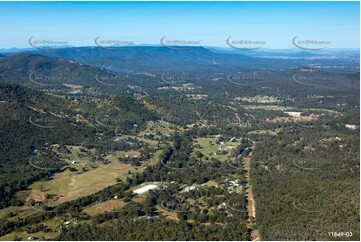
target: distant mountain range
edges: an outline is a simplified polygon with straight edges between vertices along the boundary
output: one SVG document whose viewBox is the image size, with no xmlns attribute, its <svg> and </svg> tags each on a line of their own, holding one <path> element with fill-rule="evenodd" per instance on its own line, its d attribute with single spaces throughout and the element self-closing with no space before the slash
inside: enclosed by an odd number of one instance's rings
<svg viewBox="0 0 361 242">
<path fill-rule="evenodd" d="M 150 71 L 154 72 L 177 71 L 181 69 L 185 71 L 189 71 L 211 69 L 240 68 L 249 67 L 259 65 L 260 60 L 248 56 L 231 54 L 217 53 L 203 47 L 193 47 L 189 49 L 179 50 L 175 50 L 158 46 L 160 47 L 131 47 L 115 48 L 111 50 L 97 47 L 90 47 L 70 48 L 47 50 L 39 50 L 38 53 L 46 56 L 59 57 L 73 60 L 84 64 L 103 68 L 114 71 Z"/>
<path fill-rule="evenodd" d="M 358 50 L 343 49 L 329 49 L 317 51 L 308 51 L 297 49 L 275 50 L 267 49 L 245 50 L 240 50 L 229 48 L 197 47 L 192 47 L 176 49 L 167 48 L 163 46 L 128 46 L 124 47 L 105 48 L 97 47 L 76 47 L 45 49 L 12 49 L 12 53 L 0 50 L 0 53 L 7 55 L 13 55 L 20 52 L 24 52 L 59 58 L 69 59 L 82 64 L 98 67 L 117 72 L 129 72 L 146 71 L 160 73 L 166 72 L 183 71 L 189 72 L 198 71 L 212 71 L 216 72 L 240 70 L 244 70 L 269 68 L 273 69 L 282 68 L 291 68 L 299 66 L 314 65 L 316 60 L 316 64 L 326 66 L 339 66 L 343 69 L 354 69 L 358 67 L 359 59 L 359 54 Z"/>
</svg>

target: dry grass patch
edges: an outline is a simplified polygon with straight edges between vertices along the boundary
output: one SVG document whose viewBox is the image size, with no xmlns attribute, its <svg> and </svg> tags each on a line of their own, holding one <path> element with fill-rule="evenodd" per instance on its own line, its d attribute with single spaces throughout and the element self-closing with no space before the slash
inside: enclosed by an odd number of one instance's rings
<svg viewBox="0 0 361 242">
<path fill-rule="evenodd" d="M 99 214 L 105 213 L 107 212 L 118 211 L 127 204 L 123 201 L 118 199 L 117 200 L 113 199 L 112 200 L 108 200 L 103 202 L 97 203 L 82 210 L 91 216 L 95 216 Z"/>
</svg>

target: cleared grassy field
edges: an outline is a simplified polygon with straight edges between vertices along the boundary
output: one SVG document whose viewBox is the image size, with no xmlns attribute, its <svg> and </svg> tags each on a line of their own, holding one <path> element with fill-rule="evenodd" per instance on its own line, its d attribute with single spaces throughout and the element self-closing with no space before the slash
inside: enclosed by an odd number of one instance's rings
<svg viewBox="0 0 361 242">
<path fill-rule="evenodd" d="M 133 138 L 135 138 L 139 140 L 140 141 L 142 141 L 154 146 L 157 144 L 157 141 L 155 140 L 148 139 L 141 136 L 128 135 L 124 135 L 120 137 L 124 139 L 131 138 L 135 139 Z"/>
<path fill-rule="evenodd" d="M 44 240 L 49 239 L 53 239 L 60 234 L 57 232 L 51 232 L 47 233 L 43 232 L 32 233 L 28 233 L 24 231 L 17 231 L 12 233 L 11 233 L 4 236 L 0 237 L 0 241 L 12 241 L 16 238 L 21 238 L 21 240 L 26 241 L 28 241 L 28 238 L 31 237 L 36 238 L 40 238 L 38 239 L 44 238 Z"/>
<path fill-rule="evenodd" d="M 112 200 L 108 200 L 103 202 L 98 203 L 88 207 L 83 210 L 85 212 L 91 216 L 95 216 L 99 214 L 108 212 L 117 211 L 121 209 L 126 203 L 124 201 L 117 199 L 118 200 L 113 199 Z"/>
<path fill-rule="evenodd" d="M 282 129 L 276 129 L 274 130 L 257 130 L 248 132 L 247 135 L 268 135 L 277 136 L 280 131 L 281 133 Z"/>
<path fill-rule="evenodd" d="M 213 180 L 209 180 L 208 182 L 202 184 L 202 185 L 211 187 L 212 186 L 218 186 L 218 183 L 217 182 Z"/>
<path fill-rule="evenodd" d="M 143 137 L 151 132 L 154 134 L 154 138 L 156 139 L 161 137 L 162 135 L 169 134 L 171 135 L 175 133 L 176 130 L 180 131 L 184 131 L 183 130 L 182 128 L 177 126 L 174 124 L 160 121 L 156 121 L 156 122 L 151 121 L 147 123 L 147 127 L 146 130 L 140 132 L 138 136 L 141 137 Z M 148 139 L 146 142 L 147 142 L 150 140 Z"/>
<path fill-rule="evenodd" d="M 0 210 L 0 219 L 6 219 L 10 221 L 15 221 L 21 218 L 32 216 L 42 212 L 31 208 L 27 203 L 31 199 L 38 201 L 50 202 L 53 204 L 59 204 L 92 194 L 117 183 L 116 178 L 123 180 L 130 176 L 129 171 L 133 172 L 140 172 L 150 165 L 158 163 L 162 150 L 158 148 L 154 157 L 146 161 L 141 162 L 141 166 L 133 166 L 129 164 L 122 164 L 118 162 L 118 157 L 131 156 L 140 156 L 139 150 L 121 151 L 116 151 L 113 155 L 109 154 L 104 154 L 111 163 L 105 164 L 99 160 L 95 163 L 90 161 L 95 155 L 95 150 L 93 149 L 88 153 L 80 151 L 80 147 L 74 146 L 68 146 L 69 152 L 65 152 L 61 153 L 61 158 L 69 164 L 66 167 L 74 169 L 66 169 L 62 172 L 56 173 L 48 180 L 43 180 L 35 182 L 29 186 L 27 190 L 20 191 L 16 194 L 17 198 L 24 201 L 26 205 L 19 207 L 10 207 Z M 14 240 L 15 234 L 19 236 L 24 240 L 28 240 L 28 237 L 50 239 L 58 235 L 57 228 L 64 223 L 65 216 L 55 220 L 44 221 L 44 225 L 56 232 L 46 233 L 42 232 L 36 233 L 27 233 L 23 231 L 16 231 L 0 238 L 0 240 Z M 120 199 L 112 199 L 107 201 L 87 207 L 84 211 L 92 216 L 105 212 L 119 209 L 125 205 L 126 203 Z M 121 138 L 131 137 L 145 142 L 155 149 L 157 148 L 158 141 L 136 136 L 122 136 Z M 139 195 L 132 199 L 136 202 L 144 201 L 145 195 Z M 82 171 L 84 166 L 87 171 Z"/>
<path fill-rule="evenodd" d="M 13 207 L 13 206 L 5 208 L 0 210 L 0 219 L 2 219 L 8 217 L 8 220 L 11 221 L 16 221 L 17 219 L 26 217 L 34 215 L 40 212 L 30 208 L 26 203 L 24 206 L 18 207 Z M 11 212 L 14 216 L 10 217 L 9 216 Z"/>
<path fill-rule="evenodd" d="M 201 148 L 197 148 L 195 147 L 193 152 L 200 151 L 204 156 L 208 156 L 209 158 L 213 157 L 220 160 L 221 161 L 226 161 L 228 155 L 220 154 L 219 153 L 221 145 L 216 143 L 217 138 L 198 138 L 194 140 L 194 145 L 200 144 Z M 225 147 L 226 148 L 228 153 L 229 153 L 235 148 L 239 145 L 239 142 L 224 142 L 223 147 Z"/>
<path fill-rule="evenodd" d="M 71 172 L 67 170 L 61 173 L 58 173 L 54 175 L 52 180 L 48 181 L 40 181 L 36 182 L 29 186 L 30 189 L 38 190 L 42 187 L 44 192 L 51 194 L 55 194 L 61 197 L 59 199 L 57 202 L 61 203 L 62 202 L 73 200 L 80 197 L 89 195 L 116 183 L 116 178 L 125 179 L 128 175 L 128 170 L 135 171 L 135 167 L 128 164 L 119 164 L 111 163 L 106 165 L 106 169 L 99 167 L 95 169 L 79 174 L 76 172 Z"/>
<path fill-rule="evenodd" d="M 136 172 L 137 171 L 142 171 L 146 166 L 154 164 L 158 162 L 162 150 L 157 150 L 154 158 L 152 158 L 142 163 L 140 167 L 133 166 L 129 164 L 122 164 L 118 162 L 117 157 L 123 157 L 127 155 L 131 156 L 135 155 L 140 156 L 139 152 L 135 150 L 130 151 L 117 151 L 114 156 L 110 155 L 107 156 L 108 160 L 112 162 L 109 164 L 105 164 L 99 163 L 97 168 L 90 168 L 89 163 L 90 157 L 83 157 L 79 158 L 79 163 L 70 165 L 70 167 L 76 168 L 79 171 L 81 170 L 83 164 L 89 164 L 86 166 L 89 170 L 84 172 L 72 172 L 67 169 L 63 172 L 57 173 L 48 181 L 38 181 L 32 184 L 28 187 L 31 191 L 26 198 L 28 201 L 31 197 L 37 201 L 43 201 L 46 194 L 54 195 L 57 199 L 56 203 L 60 203 L 73 200 L 83 196 L 89 195 L 112 185 L 116 184 L 116 179 L 118 178 L 124 180 L 129 176 L 128 171 Z M 79 156 L 80 152 L 78 147 L 71 147 L 71 151 Z M 146 143 L 150 140 L 146 139 Z M 73 155 L 74 158 L 77 157 Z"/>
<path fill-rule="evenodd" d="M 280 102 L 276 97 L 270 96 L 255 96 L 253 97 L 236 97 L 235 100 L 247 102 L 254 103 L 276 103 Z"/>
<path fill-rule="evenodd" d="M 165 215 L 168 219 L 177 220 L 177 221 L 179 220 L 177 216 L 177 213 L 176 212 L 172 212 L 167 210 L 161 206 L 159 205 L 155 206 L 157 207 L 158 211 Z"/>
</svg>

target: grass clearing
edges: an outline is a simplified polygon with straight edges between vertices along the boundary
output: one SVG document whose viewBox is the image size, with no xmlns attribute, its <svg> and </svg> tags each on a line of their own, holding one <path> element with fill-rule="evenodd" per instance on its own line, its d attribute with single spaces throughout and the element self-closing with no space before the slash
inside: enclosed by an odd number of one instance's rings
<svg viewBox="0 0 361 242">
<path fill-rule="evenodd" d="M 110 200 L 109 200 L 95 204 L 84 209 L 82 210 L 85 212 L 89 215 L 93 217 L 99 214 L 105 213 L 107 212 L 118 211 L 127 204 L 123 201 L 119 199 L 112 199 Z"/>
<path fill-rule="evenodd" d="M 203 186 L 207 186 L 211 187 L 212 186 L 217 187 L 218 185 L 218 183 L 214 180 L 210 180 L 207 182 L 202 184 Z"/>
<path fill-rule="evenodd" d="M 41 185 L 45 191 L 50 194 L 55 194 L 59 196 L 58 201 L 59 203 L 76 199 L 80 197 L 86 196 L 96 192 L 109 186 L 116 184 L 116 178 L 124 179 L 129 175 L 127 171 L 135 171 L 135 167 L 128 164 L 117 164 L 112 163 L 105 165 L 106 169 L 101 167 L 79 174 L 76 172 L 72 172 L 68 170 L 64 171 L 65 172 L 55 174 L 50 181 L 39 181 L 34 183 L 29 186 L 30 189 L 36 190 L 40 190 Z"/>
<path fill-rule="evenodd" d="M 194 141 L 194 147 L 195 145 L 193 152 L 194 153 L 197 151 L 201 152 L 204 156 L 211 158 L 213 157 L 220 160 L 221 161 L 226 161 L 227 157 L 227 153 L 228 154 L 235 148 L 239 145 L 239 142 L 224 142 L 223 145 L 219 144 L 216 144 L 216 142 L 217 138 L 211 138 L 205 137 L 207 138 L 196 138 Z M 220 150 L 221 146 L 227 149 L 227 150 L 222 152 L 226 152 L 226 154 L 222 154 Z M 197 148 L 198 145 L 200 145 L 200 148 Z"/>
<path fill-rule="evenodd" d="M 6 219 L 10 221 L 15 221 L 18 219 L 19 219 L 34 215 L 40 212 L 30 208 L 27 203 L 24 206 L 18 207 L 13 206 L 5 208 L 0 210 L 0 219 L 8 218 Z"/>
<path fill-rule="evenodd" d="M 124 180 L 129 176 L 128 171 L 135 172 L 139 172 L 145 169 L 146 166 L 156 164 L 161 154 L 162 150 L 157 150 L 155 156 L 147 161 L 143 162 L 141 166 L 137 167 L 129 164 L 120 164 L 117 159 L 117 157 L 124 157 L 125 155 L 134 156 L 138 156 L 141 154 L 138 151 L 134 150 L 130 151 L 116 151 L 114 157 L 113 155 L 107 156 L 111 163 L 107 164 L 103 164 L 99 163 L 97 168 L 90 168 L 89 164 L 86 167 L 91 170 L 83 172 L 73 172 L 68 169 L 60 173 L 57 173 L 53 175 L 51 180 L 44 180 L 35 182 L 28 187 L 31 193 L 25 196 L 19 192 L 19 196 L 26 197 L 28 201 L 31 197 L 37 201 L 43 201 L 45 198 L 45 194 L 52 194 L 56 198 L 56 202 L 60 203 L 73 200 L 94 193 L 107 187 L 116 184 L 116 178 Z M 80 171 L 83 164 L 88 164 L 90 157 L 81 157 L 79 163 L 70 165 Z M 71 151 L 77 154 L 81 154 L 78 147 L 72 147 Z"/>
<path fill-rule="evenodd" d="M 57 232 L 50 232 L 46 233 L 41 231 L 40 232 L 32 233 L 28 233 L 24 231 L 15 231 L 11 233 L 0 237 L 0 241 L 12 241 L 16 238 L 21 238 L 22 241 L 28 241 L 28 237 L 37 238 L 41 240 L 49 240 L 53 239 L 60 234 Z"/>
<path fill-rule="evenodd" d="M 158 211 L 166 216 L 166 218 L 179 221 L 178 216 L 177 218 L 177 214 L 176 212 L 172 212 L 167 210 L 161 206 L 159 205 L 155 206 L 157 207 Z"/>
</svg>

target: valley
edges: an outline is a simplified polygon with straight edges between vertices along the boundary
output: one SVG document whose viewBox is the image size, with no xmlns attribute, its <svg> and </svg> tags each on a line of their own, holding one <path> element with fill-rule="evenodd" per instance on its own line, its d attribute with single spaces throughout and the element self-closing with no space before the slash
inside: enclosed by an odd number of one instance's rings
<svg viewBox="0 0 361 242">
<path fill-rule="evenodd" d="M 248 86 L 227 79 L 223 73 L 239 68 L 226 66 L 203 70 L 204 66 L 187 73 L 168 73 L 172 78 L 165 80 L 156 69 L 130 72 L 118 72 L 95 65 L 89 66 L 81 60 L 71 61 L 64 59 L 64 53 L 71 54 L 71 48 L 41 55 L 32 53 L 10 55 L 0 59 L 0 94 L 1 170 L 0 189 L 2 196 L 0 215 L 0 240 L 171 240 L 175 239 L 188 240 L 332 240 L 328 231 L 340 226 L 346 231 L 352 231 L 354 238 L 359 236 L 357 216 L 359 193 L 359 135 L 359 83 L 355 84 L 360 74 L 336 73 L 343 81 L 342 85 L 332 79 L 323 81 L 338 88 L 324 88 L 318 85 L 311 88 L 294 81 L 291 69 L 275 71 L 271 65 L 256 74 L 263 77 Z M 196 49 L 206 55 L 208 50 Z M 253 75 L 249 69 L 245 76 Z M 28 73 L 38 73 L 30 78 Z"/>
</svg>

